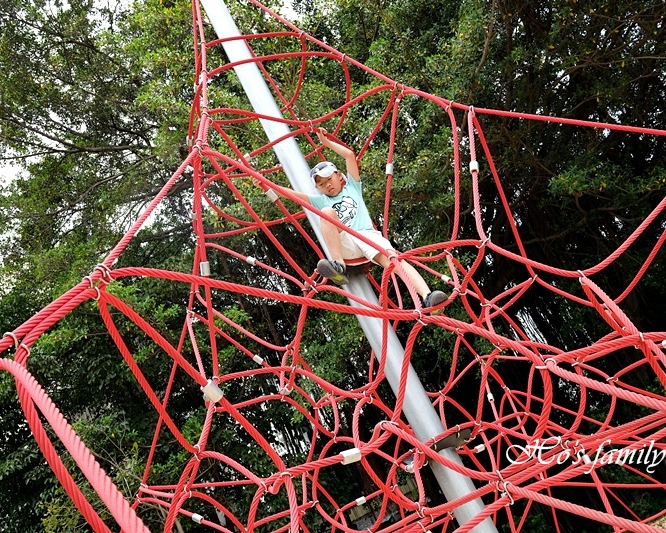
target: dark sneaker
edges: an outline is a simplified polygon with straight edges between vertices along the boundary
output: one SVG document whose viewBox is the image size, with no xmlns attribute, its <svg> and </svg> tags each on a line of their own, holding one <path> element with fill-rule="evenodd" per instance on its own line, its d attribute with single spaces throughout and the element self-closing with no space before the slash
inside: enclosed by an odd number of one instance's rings
<svg viewBox="0 0 666 533">
<path fill-rule="evenodd" d="M 323 276 L 329 279 L 334 283 L 338 285 L 343 285 L 349 283 L 349 279 L 346 275 L 346 266 L 336 261 L 331 261 L 323 259 L 318 262 L 317 267 L 318 272 Z"/>
<path fill-rule="evenodd" d="M 428 308 L 430 307 L 434 307 L 442 303 L 447 299 L 447 295 L 443 292 L 438 290 L 435 290 L 427 295 L 424 301 L 424 307 Z M 430 314 L 436 315 L 441 313 L 443 309 L 436 309 Z"/>
</svg>

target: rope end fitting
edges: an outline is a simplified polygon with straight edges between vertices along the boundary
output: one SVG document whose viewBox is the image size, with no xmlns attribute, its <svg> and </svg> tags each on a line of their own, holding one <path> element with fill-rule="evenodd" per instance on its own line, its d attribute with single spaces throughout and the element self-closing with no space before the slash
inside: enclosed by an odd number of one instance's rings
<svg viewBox="0 0 666 533">
<path fill-rule="evenodd" d="M 342 451 L 340 455 L 342 455 L 342 464 L 345 465 L 360 461 L 362 457 L 361 452 L 359 448 L 353 448 Z"/>
<path fill-rule="evenodd" d="M 470 161 L 469 166 L 470 173 L 478 173 L 479 171 L 479 165 L 478 161 L 474 160 L 472 161 Z"/>
</svg>

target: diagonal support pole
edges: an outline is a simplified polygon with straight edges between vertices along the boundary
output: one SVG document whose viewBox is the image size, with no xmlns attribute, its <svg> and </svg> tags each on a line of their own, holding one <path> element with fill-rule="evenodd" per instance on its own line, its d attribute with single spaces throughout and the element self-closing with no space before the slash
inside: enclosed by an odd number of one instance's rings
<svg viewBox="0 0 666 533">
<path fill-rule="evenodd" d="M 410 364 L 408 373 L 407 386 L 403 411 L 416 437 L 424 443 L 445 430 L 416 373 Z M 257 65 L 253 61 L 235 66 L 235 71 L 256 113 L 269 117 L 283 118 L 271 92 Z M 310 193 L 316 193 L 309 179 L 309 167 L 294 138 L 288 137 L 274 146 L 274 150 L 294 190 Z M 466 496 L 474 491 L 475 487 L 471 479 L 438 463 L 431 463 L 431 468 L 445 496 L 449 501 Z M 219 38 L 242 37 L 223 0 L 200 0 Z M 393 329 L 389 327 L 386 361 L 386 378 L 397 395 L 404 356 L 404 349 Z M 378 355 L 382 353 L 382 319 L 357 315 L 360 324 L 374 351 Z M 378 304 L 378 299 L 368 280 L 362 276 L 352 276 L 347 289 L 353 294 L 369 302 Z M 231 63 L 252 59 L 252 55 L 245 41 L 241 38 L 224 42 L 223 46 Z M 477 498 L 455 509 L 455 516 L 459 524 L 464 524 L 484 510 L 482 499 Z M 270 142 L 288 135 L 290 131 L 285 123 L 261 118 L 262 125 Z M 324 251 L 330 257 L 321 234 L 318 217 L 306 210 L 306 214 Z M 497 529 L 489 517 L 472 529 L 473 533 L 497 533 Z M 461 459 L 453 449 L 444 449 L 438 453 L 451 461 L 462 465 Z M 358 303 L 350 300 L 351 306 L 360 307 Z"/>
</svg>

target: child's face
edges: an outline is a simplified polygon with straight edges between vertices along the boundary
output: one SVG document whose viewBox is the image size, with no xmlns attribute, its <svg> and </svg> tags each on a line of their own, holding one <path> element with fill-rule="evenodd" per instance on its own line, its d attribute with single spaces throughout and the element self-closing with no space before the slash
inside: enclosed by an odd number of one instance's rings
<svg viewBox="0 0 666 533">
<path fill-rule="evenodd" d="M 335 196 L 340 193 L 344 185 L 343 177 L 341 171 L 337 171 L 328 178 L 323 178 L 318 175 L 315 178 L 315 183 L 318 190 L 328 196 Z"/>
</svg>

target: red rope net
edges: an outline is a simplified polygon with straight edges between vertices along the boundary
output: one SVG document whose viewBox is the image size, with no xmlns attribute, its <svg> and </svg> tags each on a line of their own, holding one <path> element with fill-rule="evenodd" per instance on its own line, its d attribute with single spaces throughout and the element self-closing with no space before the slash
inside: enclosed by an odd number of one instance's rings
<svg viewBox="0 0 666 533">
<path fill-rule="evenodd" d="M 492 115 L 662 136 L 661 131 L 472 108 L 398 84 L 285 23 L 284 32 L 250 36 L 247 41 L 291 42 L 292 51 L 254 57 L 278 98 L 291 134 L 311 149 L 306 158 L 315 161 L 321 149 L 312 133 L 314 126 L 334 122 L 333 136 L 346 126 L 348 117 L 369 98 L 384 98 L 386 109 L 366 138 L 359 155 L 360 160 L 380 129 L 391 131 L 386 163 L 392 164 L 400 106 L 407 97 L 425 99 L 446 111 L 453 131 L 455 211 L 450 235 L 440 242 L 405 252 L 400 256 L 449 285 L 450 302 L 459 301 L 469 316 L 464 320 L 430 315 L 388 297 L 394 277 L 389 270 L 378 280 L 367 274 L 379 294 L 379 306 L 327 283 L 314 272 L 306 272 L 273 234 L 277 225 L 290 224 L 320 258 L 324 256 L 303 222 L 304 210 L 275 201 L 283 216 L 267 222 L 257 215 L 239 184 L 254 176 L 267 187 L 281 167 L 254 168 L 275 142 L 245 152 L 231 140 L 233 127 L 267 119 L 246 108 L 209 108 L 209 92 L 234 64 L 211 68 L 206 57 L 220 46 L 220 41 L 205 42 L 200 7 L 194 2 L 196 97 L 191 111 L 191 153 L 115 249 L 82 282 L 2 339 L 1 349 L 15 348 L 15 357 L 0 360 L 1 368 L 14 376 L 23 410 L 45 458 L 94 531 L 110 531 L 72 479 L 49 437 L 47 425 L 65 446 L 123 531 L 148 531 L 139 516 L 147 506 L 165 509 L 164 531 L 173 531 L 177 520 L 190 518 L 204 529 L 223 531 L 469 531 L 489 517 L 506 531 L 530 531 L 533 513 L 545 515 L 556 531 L 568 529 L 560 522 L 566 516 L 606 525 L 614 531 L 660 531 L 650 524 L 666 511 L 648 516 L 627 504 L 626 494 L 638 489 L 660 497 L 666 486 L 654 473 L 666 453 L 666 399 L 661 392 L 637 387 L 631 377 L 638 372 L 666 386 L 665 360 L 661 345 L 666 333 L 639 331 L 620 307 L 653 262 L 666 237 L 664 231 L 634 276 L 614 299 L 591 279 L 618 260 L 665 210 L 665 198 L 621 246 L 600 263 L 574 271 L 555 268 L 529 258 L 483 132 L 482 117 Z M 141 486 L 131 502 L 122 495 L 26 368 L 31 347 L 48 328 L 83 302 L 94 299 L 108 331 L 159 418 Z M 456 335 L 450 374 L 441 390 L 427 393 L 445 431 L 434 440 L 420 443 L 403 415 L 405 378 L 392 400 L 385 395 L 385 353 L 368 353 L 366 384 L 356 389 L 344 389 L 314 373 L 300 339 L 310 311 L 377 317 L 386 327 L 407 328 L 403 378 L 424 328 L 439 328 Z M 176 182 L 193 170 L 193 224 L 196 240 L 192 273 L 139 268 L 111 267 Z M 595 310 L 608 326 L 606 334 L 583 348 L 567 349 L 545 343 L 510 315 L 518 300 L 536 287 Z M 132 307 L 106 290 L 111 281 L 150 276 L 191 287 L 179 343 L 173 346 Z M 279 346 L 253 334 L 216 307 L 216 293 L 242 294 L 300 307 L 299 320 L 291 342 Z M 276 403 L 310 422 L 303 462 L 287 463 L 280 443 L 259 432 L 243 411 L 260 403 L 268 415 Z M 296 103 L 313 63 L 335 62 L 347 89 L 342 105 L 313 119 L 298 116 Z M 137 325 L 174 365 L 165 389 L 152 388 L 112 316 L 120 313 Z M 513 232 L 514 252 L 491 241 L 482 225 L 477 146 L 483 155 Z M 175 374 L 183 373 L 205 390 L 205 414 L 197 440 L 189 440 L 168 411 Z M 272 467 L 270 475 L 258 474 L 256 466 L 214 450 L 208 441 L 212 426 L 223 415 L 261 449 Z M 248 263 L 249 270 L 270 272 L 288 291 L 215 279 L 207 274 L 207 256 L 214 251 Z M 460 197 L 461 160 L 456 111 L 466 113 L 476 235 L 461 236 L 459 222 L 465 199 Z M 526 279 L 489 298 L 474 281 L 483 263 L 499 255 L 523 266 Z M 262 231 L 284 255 L 293 275 L 233 250 L 230 239 Z M 163 485 L 151 484 L 154 452 L 164 440 L 176 440 L 187 458 L 181 477 Z M 476 487 L 466 496 L 448 502 L 433 496 L 428 471 L 434 462 L 468 477 Z M 258 397 L 228 397 L 220 393 L 228 384 L 271 377 L 277 385 L 275 393 Z M 341 502 L 326 477 L 335 468 L 337 479 L 365 472 L 364 492 Z M 269 73 L 282 59 L 299 63 L 295 92 L 286 96 Z M 462 463 L 454 462 L 433 449 L 434 442 L 460 433 L 469 429 L 471 438 L 456 449 Z M 250 362 L 249 370 L 225 374 L 219 357 L 221 347 L 231 345 Z M 633 349 L 634 362 L 611 376 L 604 372 L 603 360 L 626 348 Z M 479 497 L 485 503 L 482 512 L 461 526 L 454 509 Z M 226 187 L 247 212 L 245 217 L 215 201 L 214 187 Z M 388 165 L 382 230 L 387 235 L 392 216 L 392 174 Z M 251 505 L 242 512 L 216 495 L 240 491 L 250 494 Z M 356 91 L 350 70 L 357 69 L 376 79 L 370 90 Z M 592 416 L 588 396 L 603 397 L 610 407 L 602 416 Z M 206 233 L 204 219 L 210 213 L 232 230 Z M 339 413 L 343 402 L 352 407 L 351 433 L 343 431 Z M 227 473 L 224 480 L 209 481 L 201 466 L 215 464 Z M 521 388 L 507 386 L 507 366 L 527 377 Z M 575 391 L 574 407 L 556 401 L 555 389 Z M 557 279 L 578 279 L 581 290 L 577 295 L 562 289 Z M 279 354 L 282 363 L 272 366 L 249 346 Z M 644 407 L 619 421 L 616 415 L 626 403 Z M 362 427 L 369 409 L 382 420 L 371 427 Z M 330 295 L 347 295 L 356 305 L 341 303 Z M 603 468 L 615 468 L 623 475 L 605 476 Z M 210 148 L 225 143 L 226 154 Z M 459 389 L 471 380 L 477 388 Z M 482 351 L 474 339 L 487 340 Z"/>
</svg>

